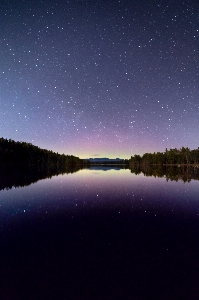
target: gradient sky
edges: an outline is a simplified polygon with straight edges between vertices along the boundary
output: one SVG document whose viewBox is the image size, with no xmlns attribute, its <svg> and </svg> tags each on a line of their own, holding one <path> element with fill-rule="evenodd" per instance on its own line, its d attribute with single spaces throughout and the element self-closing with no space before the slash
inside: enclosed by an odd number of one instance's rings
<svg viewBox="0 0 199 300">
<path fill-rule="evenodd" d="M 0 9 L 0 136 L 17 141 L 24 141 L 56 152 L 75 155 L 84 158 L 93 157 L 128 158 L 132 155 L 148 152 L 165 151 L 165 148 L 179 148 L 183 146 L 194 149 L 199 147 L 199 0 L 153 1 L 142 0 L 98 1 L 90 0 L 47 1 L 29 0 L 11 1 L 1 0 Z"/>
</svg>

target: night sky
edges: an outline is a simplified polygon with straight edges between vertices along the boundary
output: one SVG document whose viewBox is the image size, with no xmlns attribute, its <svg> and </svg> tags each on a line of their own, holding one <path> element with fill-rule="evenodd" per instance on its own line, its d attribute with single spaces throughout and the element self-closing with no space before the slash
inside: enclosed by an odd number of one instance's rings
<svg viewBox="0 0 199 300">
<path fill-rule="evenodd" d="M 71 0 L 65 1 L 30 1 L 26 0 L 14 1 L 1 0 L 0 9 L 0 137 L 27 142 L 56 152 L 75 155 L 81 158 L 95 157 L 128 158 L 132 155 L 148 152 L 166 151 L 164 149 L 187 147 L 194 149 L 199 147 L 199 0 L 149 1 L 145 0 L 119 1 Z"/>
</svg>

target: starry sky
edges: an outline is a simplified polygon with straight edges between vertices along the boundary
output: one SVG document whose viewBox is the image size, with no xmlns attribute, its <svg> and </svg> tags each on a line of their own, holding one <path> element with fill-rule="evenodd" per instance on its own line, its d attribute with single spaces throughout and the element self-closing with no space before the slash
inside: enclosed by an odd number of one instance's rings
<svg viewBox="0 0 199 300">
<path fill-rule="evenodd" d="M 0 11 L 0 136 L 17 141 L 24 141 L 60 153 L 70 154 L 84 158 L 93 157 L 128 158 L 132 155 L 150 152 L 165 151 L 165 149 L 187 147 L 194 149 L 199 147 L 199 0 L 193 0 L 159 0 L 150 1 L 146 0 L 116 1 L 75 0 L 61 1 L 52 0 L 34 1 L 23 0 L 17 1 L 1 0 Z"/>
</svg>

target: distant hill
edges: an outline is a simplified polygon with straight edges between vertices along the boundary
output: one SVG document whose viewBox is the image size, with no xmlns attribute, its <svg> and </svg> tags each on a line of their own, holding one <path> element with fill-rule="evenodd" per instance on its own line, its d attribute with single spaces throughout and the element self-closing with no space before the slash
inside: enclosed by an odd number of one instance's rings
<svg viewBox="0 0 199 300">
<path fill-rule="evenodd" d="M 108 161 L 120 161 L 122 160 L 118 158 L 112 159 L 110 159 L 105 157 L 103 158 L 90 158 L 86 159 L 89 160 L 91 162 L 98 162 L 105 161 L 103 162 Z"/>
<path fill-rule="evenodd" d="M 125 159 L 116 158 L 114 159 L 110 159 L 105 157 L 103 158 L 88 158 L 87 160 L 91 163 L 122 163 L 128 161 Z"/>
</svg>

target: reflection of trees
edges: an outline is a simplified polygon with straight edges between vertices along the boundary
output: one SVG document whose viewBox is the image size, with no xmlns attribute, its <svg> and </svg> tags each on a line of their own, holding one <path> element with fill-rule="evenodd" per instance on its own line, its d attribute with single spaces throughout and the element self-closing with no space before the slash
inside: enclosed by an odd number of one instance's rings
<svg viewBox="0 0 199 300">
<path fill-rule="evenodd" d="M 171 180 L 172 181 L 176 181 L 181 180 L 184 182 L 190 182 L 191 180 L 192 179 L 199 180 L 199 168 L 197 167 L 191 166 L 187 166 L 185 165 L 177 167 L 178 166 L 174 166 L 148 165 L 133 165 L 135 166 L 131 167 L 131 172 L 137 175 L 138 174 L 142 173 L 146 176 L 151 176 L 158 177 L 162 178 L 162 177 L 166 178 L 167 181 Z"/>
<path fill-rule="evenodd" d="M 39 180 L 47 178 L 51 178 L 53 176 L 58 176 L 59 174 L 63 174 L 67 173 L 67 174 L 76 172 L 81 169 L 81 168 L 76 165 L 74 166 L 67 166 L 60 168 L 55 167 L 47 168 L 36 168 L 19 165 L 17 166 L 9 166 L 4 164 L 3 166 L 1 163 L 0 168 L 0 190 L 5 189 L 10 189 L 13 187 L 18 187 L 27 186 L 38 181 Z"/>
<path fill-rule="evenodd" d="M 0 164 L 0 190 L 20 187 L 27 186 L 40 180 L 57 176 L 60 174 L 72 174 L 84 168 L 76 165 L 74 166 L 68 166 L 61 168 L 45 168 L 41 169 L 24 166 L 20 165 L 16 166 L 12 166 L 4 165 Z M 176 181 L 181 180 L 184 182 L 190 182 L 192 179 L 199 180 L 199 168 L 189 167 L 185 166 L 181 167 L 169 166 L 144 166 L 136 165 L 130 169 L 132 173 L 138 175 L 142 173 L 146 176 L 152 176 L 162 178 L 164 178 L 168 181 Z"/>
</svg>

